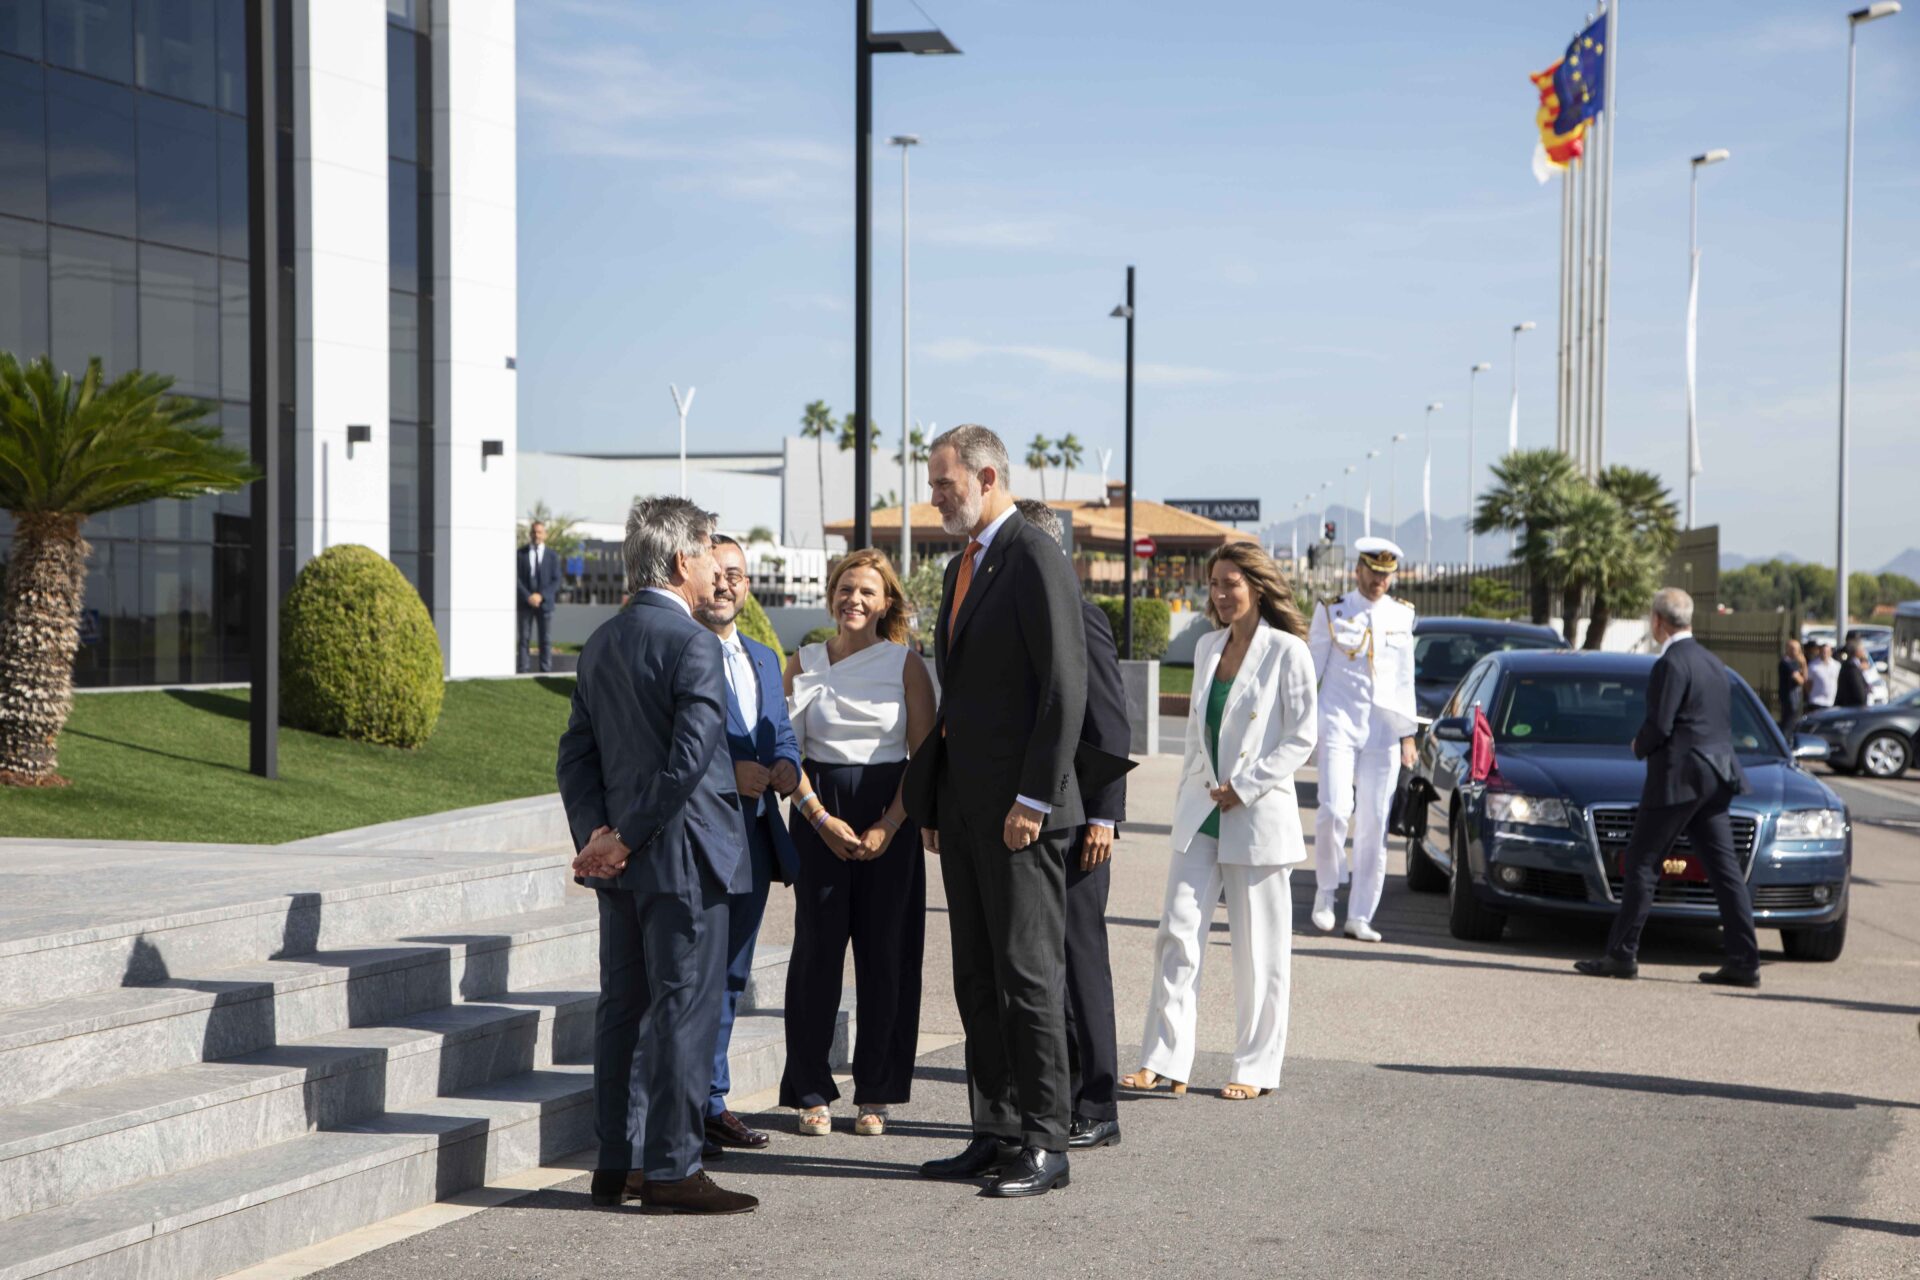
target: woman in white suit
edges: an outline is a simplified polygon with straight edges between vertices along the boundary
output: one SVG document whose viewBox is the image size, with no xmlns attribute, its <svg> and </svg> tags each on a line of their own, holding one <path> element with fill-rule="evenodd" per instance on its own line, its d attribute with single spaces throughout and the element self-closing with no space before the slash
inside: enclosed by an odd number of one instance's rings
<svg viewBox="0 0 1920 1280">
<path fill-rule="evenodd" d="M 1121 1082 L 1131 1088 L 1154 1089 L 1163 1079 L 1184 1093 L 1196 1050 L 1197 991 L 1213 907 L 1225 887 L 1234 980 L 1237 1032 L 1231 1079 L 1221 1096 L 1249 1100 L 1275 1089 L 1279 1083 L 1288 1022 L 1292 926 L 1291 869 L 1308 857 L 1292 777 L 1310 758 L 1316 742 L 1316 681 L 1303 619 L 1275 562 L 1254 543 L 1233 543 L 1218 549 L 1208 561 L 1209 618 L 1219 627 L 1198 641 L 1183 766 L 1172 827 L 1172 851 L 1163 915 L 1155 940 L 1155 975 L 1149 996 L 1140 1069 Z"/>
</svg>

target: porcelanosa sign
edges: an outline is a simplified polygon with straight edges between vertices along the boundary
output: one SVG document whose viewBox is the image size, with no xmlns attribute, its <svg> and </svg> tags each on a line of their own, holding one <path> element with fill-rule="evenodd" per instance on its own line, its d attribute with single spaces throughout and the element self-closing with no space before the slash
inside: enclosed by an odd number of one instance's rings
<svg viewBox="0 0 1920 1280">
<path fill-rule="evenodd" d="M 1215 521 L 1226 522 L 1258 522 L 1260 518 L 1260 500 L 1256 499 L 1196 499 L 1188 500 L 1168 499 L 1165 504 L 1169 507 Z"/>
</svg>

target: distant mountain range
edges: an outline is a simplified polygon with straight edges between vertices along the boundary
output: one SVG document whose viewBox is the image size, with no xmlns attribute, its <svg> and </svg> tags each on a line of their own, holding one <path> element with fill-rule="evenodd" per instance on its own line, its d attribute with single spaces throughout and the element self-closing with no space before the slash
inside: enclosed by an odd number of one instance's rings
<svg viewBox="0 0 1920 1280">
<path fill-rule="evenodd" d="M 1720 566 L 1723 572 L 1773 560 L 1791 564 L 1806 563 L 1805 559 L 1788 552 L 1781 552 L 1768 556 L 1744 556 L 1736 553 L 1722 552 L 1720 559 Z M 1920 547 L 1911 547 L 1872 571 L 1876 573 L 1898 573 L 1920 582 Z"/>
</svg>

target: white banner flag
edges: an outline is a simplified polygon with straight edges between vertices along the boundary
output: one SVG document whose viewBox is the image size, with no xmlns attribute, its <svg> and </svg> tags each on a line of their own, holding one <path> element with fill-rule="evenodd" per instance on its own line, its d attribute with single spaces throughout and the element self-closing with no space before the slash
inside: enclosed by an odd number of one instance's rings
<svg viewBox="0 0 1920 1280">
<path fill-rule="evenodd" d="M 1430 556 L 1433 530 L 1432 505 L 1432 455 L 1429 447 L 1425 460 L 1423 471 L 1423 505 L 1425 513 L 1425 534 Z"/>
<path fill-rule="evenodd" d="M 1298 523 L 1296 520 L 1292 533 L 1291 540 L 1292 544 L 1291 549 L 1291 559 L 1297 563 L 1299 559 Z"/>
<path fill-rule="evenodd" d="M 1363 503 L 1363 532 L 1365 536 L 1371 536 L 1371 490 L 1370 485 L 1365 492 Z"/>
<path fill-rule="evenodd" d="M 1517 377 L 1513 387 L 1510 404 L 1508 453 L 1518 450 L 1518 392 Z"/>
<path fill-rule="evenodd" d="M 1696 404 L 1697 309 L 1699 276 L 1699 252 L 1696 248 L 1691 255 L 1686 335 L 1686 361 L 1688 440 L 1688 475 L 1690 479 L 1701 474 L 1702 470 L 1697 431 Z"/>
</svg>

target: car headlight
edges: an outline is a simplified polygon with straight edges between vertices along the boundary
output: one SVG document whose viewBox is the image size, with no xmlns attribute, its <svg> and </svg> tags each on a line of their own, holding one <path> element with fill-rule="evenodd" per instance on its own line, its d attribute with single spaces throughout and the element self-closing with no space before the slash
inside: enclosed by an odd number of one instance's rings
<svg viewBox="0 0 1920 1280">
<path fill-rule="evenodd" d="M 1846 830 L 1846 814 L 1842 810 L 1817 809 L 1784 812 L 1779 818 L 1775 837 L 1782 840 L 1830 840 L 1842 838 Z"/>
<path fill-rule="evenodd" d="M 1558 798 L 1545 798 L 1505 792 L 1494 792 L 1487 795 L 1486 812 L 1494 822 L 1541 826 L 1569 826 L 1569 817 L 1565 802 Z"/>
</svg>

